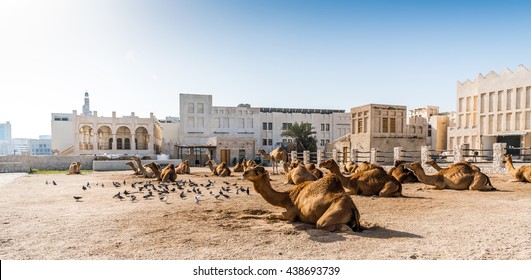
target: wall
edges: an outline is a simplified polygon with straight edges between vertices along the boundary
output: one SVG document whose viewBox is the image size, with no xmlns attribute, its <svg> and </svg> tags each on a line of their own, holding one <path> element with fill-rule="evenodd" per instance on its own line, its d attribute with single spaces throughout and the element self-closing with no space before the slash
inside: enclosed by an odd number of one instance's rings
<svg viewBox="0 0 531 280">
<path fill-rule="evenodd" d="M 42 170 L 67 170 L 72 162 L 81 161 L 81 169 L 93 169 L 93 164 L 94 156 L 0 156 L 0 173 L 19 172 L 29 172 L 30 168 Z"/>
</svg>

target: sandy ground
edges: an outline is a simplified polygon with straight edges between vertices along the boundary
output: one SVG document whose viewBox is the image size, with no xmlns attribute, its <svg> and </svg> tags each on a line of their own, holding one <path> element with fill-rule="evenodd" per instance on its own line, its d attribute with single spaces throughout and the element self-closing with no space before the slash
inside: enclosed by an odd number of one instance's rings
<svg viewBox="0 0 531 280">
<path fill-rule="evenodd" d="M 251 187 L 250 194 L 236 193 L 234 187 L 227 193 L 231 198 L 215 198 L 203 187 L 199 203 L 195 203 L 194 192 L 185 192 L 186 198 L 181 199 L 179 191 L 169 194 L 167 202 L 161 202 L 156 195 L 154 199 L 144 199 L 142 193 L 135 193 L 139 200 L 133 203 L 129 198 L 122 200 L 111 198 L 119 191 L 137 191 L 130 186 L 133 181 L 146 181 L 132 176 L 130 171 L 110 172 L 90 172 L 79 175 L 26 175 L 0 174 L 0 259 L 191 259 L 206 260 L 229 259 L 347 259 L 364 260 L 445 259 L 456 260 L 497 259 L 531 259 L 531 184 L 509 182 L 509 175 L 491 175 L 492 182 L 500 191 L 486 192 L 442 190 L 422 190 L 423 184 L 404 184 L 404 198 L 387 198 L 352 196 L 361 214 L 362 223 L 369 229 L 359 233 L 332 233 L 315 229 L 312 225 L 275 220 L 239 218 L 243 215 L 279 212 L 283 209 L 269 205 L 252 188 L 252 183 L 240 179 L 239 175 L 228 178 L 213 177 L 203 168 L 192 168 L 192 175 L 179 175 L 179 179 L 190 179 L 200 184 L 214 179 L 215 183 L 211 190 L 216 194 L 226 181 L 244 188 Z M 274 188 L 281 190 L 289 189 L 290 185 L 284 185 L 284 176 L 272 176 Z M 127 186 L 113 187 L 112 181 L 124 182 Z M 81 202 L 76 202 L 72 196 L 82 196 Z M 92 186 L 85 191 L 81 188 L 88 183 Z"/>
</svg>

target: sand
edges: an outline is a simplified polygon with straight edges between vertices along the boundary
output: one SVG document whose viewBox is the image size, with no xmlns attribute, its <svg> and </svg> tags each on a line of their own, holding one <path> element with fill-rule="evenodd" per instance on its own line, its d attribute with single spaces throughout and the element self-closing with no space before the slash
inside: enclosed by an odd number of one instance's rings
<svg viewBox="0 0 531 280">
<path fill-rule="evenodd" d="M 80 175 L 0 174 L 0 259 L 29 259 L 36 260 L 93 259 L 214 260 L 225 259 L 248 260 L 302 260 L 306 259 L 347 260 L 492 260 L 531 260 L 531 184 L 510 181 L 509 175 L 490 175 L 494 186 L 500 190 L 496 192 L 459 191 L 451 190 L 424 190 L 422 183 L 404 184 L 403 198 L 387 198 L 352 196 L 361 214 L 361 222 L 368 228 L 362 232 L 329 232 L 315 229 L 313 225 L 276 220 L 245 218 L 240 216 L 282 212 L 281 208 L 270 205 L 252 189 L 252 182 L 240 180 L 240 174 L 227 178 L 213 177 L 205 168 L 192 168 L 192 175 L 179 175 L 179 179 L 192 180 L 199 184 L 206 184 L 208 179 L 216 182 L 211 190 L 216 195 L 225 181 L 243 188 L 250 187 L 250 195 L 240 192 L 236 194 L 234 187 L 227 193 L 231 198 L 215 198 L 203 186 L 199 204 L 195 200 L 196 193 L 185 191 L 186 198 L 181 199 L 179 190 L 169 195 L 166 202 L 160 201 L 155 193 L 155 199 L 144 199 L 142 193 L 136 193 L 137 201 L 114 199 L 113 195 L 124 190 L 135 191 L 130 183 L 147 180 L 137 178 L 128 171 L 106 172 L 88 172 Z M 278 190 L 287 190 L 293 186 L 283 184 L 285 178 L 275 174 L 271 185 Z M 123 183 L 125 179 L 126 185 L 118 188 L 113 186 L 112 181 Z M 88 183 L 92 186 L 85 191 L 81 188 Z M 78 203 L 72 196 L 83 196 Z"/>
</svg>

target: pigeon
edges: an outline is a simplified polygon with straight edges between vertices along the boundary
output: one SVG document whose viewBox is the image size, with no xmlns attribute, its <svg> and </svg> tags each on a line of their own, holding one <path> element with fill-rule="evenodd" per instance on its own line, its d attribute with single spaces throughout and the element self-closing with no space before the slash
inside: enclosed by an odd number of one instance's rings
<svg viewBox="0 0 531 280">
<path fill-rule="evenodd" d="M 248 196 L 250 193 L 249 191 L 249 187 L 247 187 L 246 192 Z"/>
<path fill-rule="evenodd" d="M 58 184 L 54 181 L 52 181 L 53 185 L 57 185 Z"/>
<path fill-rule="evenodd" d="M 143 196 L 144 199 L 148 199 L 148 198 L 152 197 L 152 194 L 150 193 L 147 194 Z"/>
<path fill-rule="evenodd" d="M 183 190 L 180 194 L 180 196 L 183 200 L 186 196 L 184 192 Z"/>
<path fill-rule="evenodd" d="M 166 196 L 161 196 L 159 197 L 160 201 L 165 202 L 167 202 L 168 197 Z"/>
<path fill-rule="evenodd" d="M 75 202 L 79 202 L 82 198 L 83 197 L 77 196 L 73 196 L 73 198 L 77 201 Z"/>
<path fill-rule="evenodd" d="M 126 195 L 126 196 L 130 194 L 127 190 L 124 190 L 124 195 Z"/>
<path fill-rule="evenodd" d="M 230 198 L 230 196 L 223 193 L 220 194 L 226 198 Z"/>
<path fill-rule="evenodd" d="M 199 204 L 199 200 L 200 202 L 199 197 L 200 196 L 195 196 L 195 203 L 198 204 Z"/>
<path fill-rule="evenodd" d="M 221 194 L 218 194 L 213 196 L 217 199 L 218 199 L 220 195 Z"/>
<path fill-rule="evenodd" d="M 136 201 L 136 199 L 137 199 L 135 195 L 131 195 L 130 198 L 132 202 Z"/>
<path fill-rule="evenodd" d="M 46 180 L 45 184 L 48 185 L 49 184 L 47 180 Z"/>
<path fill-rule="evenodd" d="M 112 197 L 114 198 L 118 198 L 120 196 L 120 192 L 119 192 Z"/>
<path fill-rule="evenodd" d="M 82 186 L 82 190 L 85 191 L 88 189 L 84 186 Z"/>
</svg>

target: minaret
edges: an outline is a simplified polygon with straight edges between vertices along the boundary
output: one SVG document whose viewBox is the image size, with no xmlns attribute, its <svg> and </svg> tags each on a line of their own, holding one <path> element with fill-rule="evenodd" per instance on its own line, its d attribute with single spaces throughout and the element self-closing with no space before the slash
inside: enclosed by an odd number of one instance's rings
<svg viewBox="0 0 531 280">
<path fill-rule="evenodd" d="M 92 115 L 92 112 L 90 111 L 89 96 L 88 92 L 85 92 L 85 95 L 83 109 L 83 115 L 90 116 Z"/>
</svg>

